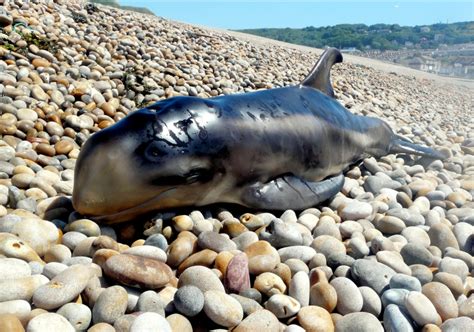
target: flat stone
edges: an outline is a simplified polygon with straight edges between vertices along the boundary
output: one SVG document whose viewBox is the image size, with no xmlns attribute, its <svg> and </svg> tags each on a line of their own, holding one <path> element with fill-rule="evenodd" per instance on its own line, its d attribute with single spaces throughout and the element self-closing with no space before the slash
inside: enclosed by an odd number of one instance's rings
<svg viewBox="0 0 474 332">
<path fill-rule="evenodd" d="M 55 309 L 65 304 L 74 300 L 82 292 L 93 275 L 92 271 L 89 267 L 81 265 L 73 265 L 57 275 L 46 284 L 39 287 L 33 294 L 33 302 L 36 307 L 48 310 Z"/>
<path fill-rule="evenodd" d="M 104 268 L 104 273 L 111 278 L 125 285 L 148 289 L 158 289 L 164 286 L 170 281 L 173 276 L 173 274 L 169 266 L 164 263 L 157 260 L 143 257 L 125 254 L 121 254 L 110 257 L 105 263 Z"/>
</svg>

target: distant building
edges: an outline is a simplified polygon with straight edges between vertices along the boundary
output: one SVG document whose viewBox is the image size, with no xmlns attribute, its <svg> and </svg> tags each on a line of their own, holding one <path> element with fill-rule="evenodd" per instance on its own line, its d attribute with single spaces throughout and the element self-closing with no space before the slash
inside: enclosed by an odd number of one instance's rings
<svg viewBox="0 0 474 332">
<path fill-rule="evenodd" d="M 424 33 L 429 33 L 431 31 L 429 27 L 425 26 L 421 27 L 420 31 Z"/>
<path fill-rule="evenodd" d="M 342 54 L 343 53 L 354 54 L 359 54 L 362 52 L 355 47 L 348 47 L 346 48 L 341 49 Z"/>
</svg>

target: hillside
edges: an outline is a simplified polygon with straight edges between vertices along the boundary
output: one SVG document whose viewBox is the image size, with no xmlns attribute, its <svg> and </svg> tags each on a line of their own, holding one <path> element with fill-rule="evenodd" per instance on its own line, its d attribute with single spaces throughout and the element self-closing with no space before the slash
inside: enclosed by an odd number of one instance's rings
<svg viewBox="0 0 474 332">
<path fill-rule="evenodd" d="M 264 170 L 273 167 L 282 169 L 295 162 L 284 152 L 269 151 L 268 145 L 293 144 L 304 157 L 306 151 L 341 137 L 341 144 L 330 144 L 317 158 L 326 162 L 343 154 L 351 132 L 365 129 L 347 125 L 344 135 L 335 135 L 330 109 L 326 109 L 328 122 L 317 118 L 315 129 L 307 125 L 313 114 L 288 119 L 289 113 L 272 119 L 273 111 L 258 117 L 242 112 L 234 119 L 209 116 L 204 123 L 195 122 L 205 137 L 185 130 L 186 136 L 200 142 L 216 129 L 236 142 L 220 155 L 210 155 L 205 143 L 199 154 L 188 158 L 172 149 L 168 159 L 146 150 L 156 144 L 169 144 L 161 135 L 162 130 L 175 137 L 184 136 L 182 126 L 193 126 L 195 119 L 172 114 L 170 122 L 158 108 L 148 108 L 149 121 L 134 121 L 130 114 L 154 102 L 178 96 L 207 98 L 296 85 L 307 75 L 323 50 L 294 45 L 245 34 L 195 26 L 104 5 L 91 6 L 80 0 L 10 0 L 1 8 L 0 53 L 0 331 L 132 331 L 342 331 L 470 331 L 473 325 L 474 119 L 472 84 L 370 59 L 348 56 L 330 72 L 336 100 L 354 114 L 380 118 L 406 139 L 437 149 L 446 159 L 436 160 L 400 154 L 366 158 L 344 170 L 344 185 L 333 198 L 304 210 L 260 211 L 228 204 L 174 208 L 138 216 L 130 222 L 107 224 L 75 210 L 71 197 L 74 188 L 96 195 L 98 205 L 115 204 L 126 194 L 134 203 L 147 190 L 155 201 L 164 179 L 170 190 L 168 202 L 178 202 L 191 196 L 221 199 L 218 190 L 235 197 L 256 180 L 246 180 L 253 170 L 227 181 L 220 181 L 229 169 L 241 170 L 242 165 Z M 214 180 L 183 183 L 180 169 L 207 160 Z M 76 168 L 109 182 L 97 190 L 97 183 L 84 184 L 76 178 Z M 78 162 L 87 146 L 108 145 L 89 162 Z M 321 140 L 299 144 L 292 138 L 320 128 Z M 100 141 L 105 129 L 124 119 L 134 128 L 119 126 L 114 138 Z M 385 140 L 374 127 L 370 132 L 377 142 L 355 141 L 367 145 Z M 252 138 L 260 132 L 271 131 L 273 142 Z M 239 153 L 251 147 L 261 152 L 245 158 Z M 180 186 L 185 186 L 187 195 L 173 196 Z M 302 106 L 308 109 L 314 100 L 301 99 Z M 286 108 L 286 100 L 275 98 L 278 107 Z M 164 176 L 161 166 L 178 175 Z M 235 106 L 200 102 L 196 105 Z M 292 190 L 287 200 L 299 199 Z M 315 93 L 316 100 L 331 100 Z M 249 125 L 257 129 L 247 136 Z M 175 99 L 177 106 L 186 99 Z"/>
<path fill-rule="evenodd" d="M 356 48 L 362 51 L 369 49 L 380 50 L 399 50 L 405 48 L 435 49 L 444 44 L 449 45 L 461 44 L 474 42 L 474 21 L 469 22 L 464 22 L 445 24 L 440 23 L 431 25 L 417 26 L 413 27 L 396 25 L 380 24 L 368 26 L 364 24 L 341 24 L 333 26 L 321 27 L 306 27 L 301 29 L 285 28 L 273 28 L 251 29 L 237 30 L 239 31 L 287 42 L 319 48 L 329 46 L 341 48 Z"/>
</svg>

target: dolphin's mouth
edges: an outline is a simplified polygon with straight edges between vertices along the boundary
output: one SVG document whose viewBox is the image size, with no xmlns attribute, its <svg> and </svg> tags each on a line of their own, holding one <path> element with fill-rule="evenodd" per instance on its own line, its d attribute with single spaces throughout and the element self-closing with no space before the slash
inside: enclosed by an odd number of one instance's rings
<svg viewBox="0 0 474 332">
<path fill-rule="evenodd" d="M 127 218 L 130 217 L 142 215 L 153 210 L 153 209 L 148 210 L 147 208 L 151 207 L 160 200 L 167 194 L 173 193 L 177 188 L 173 187 L 162 192 L 156 196 L 136 206 L 119 211 L 111 214 L 96 216 L 91 216 L 91 220 L 92 219 L 99 222 L 104 221 L 108 224 L 112 224 L 128 220 L 133 218 Z M 158 209 L 158 207 L 155 208 Z"/>
</svg>

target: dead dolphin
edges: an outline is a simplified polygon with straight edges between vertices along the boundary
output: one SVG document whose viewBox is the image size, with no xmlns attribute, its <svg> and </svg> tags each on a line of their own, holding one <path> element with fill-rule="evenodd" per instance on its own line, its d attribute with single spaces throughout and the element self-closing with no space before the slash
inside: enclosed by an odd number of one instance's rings
<svg viewBox="0 0 474 332">
<path fill-rule="evenodd" d="M 76 164 L 73 204 L 77 212 L 108 222 L 124 221 L 154 210 L 184 206 L 200 206 L 220 202 L 236 203 L 251 208 L 277 210 L 293 209 L 298 210 L 313 206 L 330 198 L 340 191 L 344 181 L 342 173 L 347 167 L 368 156 L 378 157 L 391 153 L 405 153 L 438 158 L 444 157 L 436 150 L 414 144 L 395 134 L 385 122 L 380 119 L 352 114 L 335 99 L 330 79 L 330 67 L 342 61 L 342 55 L 337 49 L 331 48 L 326 50 L 310 73 L 299 85 L 241 94 L 223 96 L 207 99 L 195 97 L 176 97 L 164 100 L 132 113 L 118 123 L 91 136 L 82 148 Z"/>
</svg>

